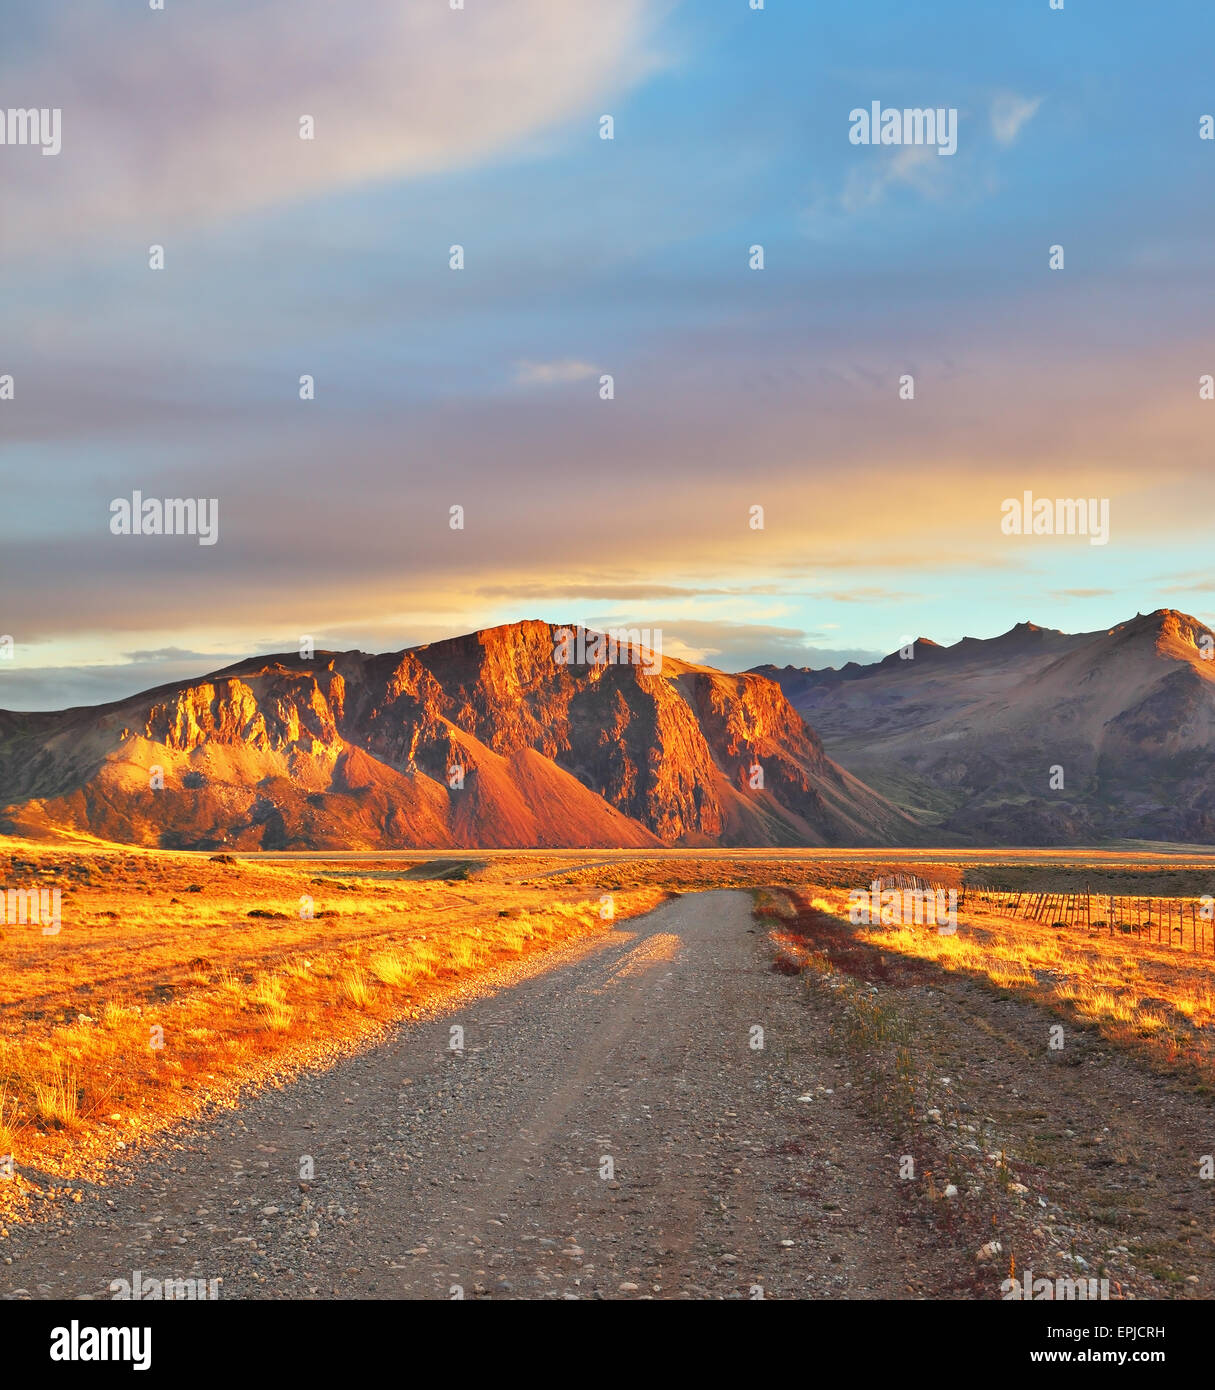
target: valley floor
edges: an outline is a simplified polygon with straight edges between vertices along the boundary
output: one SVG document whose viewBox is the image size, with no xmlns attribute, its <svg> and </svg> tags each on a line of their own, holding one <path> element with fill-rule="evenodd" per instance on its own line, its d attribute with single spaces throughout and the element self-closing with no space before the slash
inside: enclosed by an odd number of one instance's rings
<svg viewBox="0 0 1215 1390">
<path fill-rule="evenodd" d="M 16 1174 L 0 1198 L 0 1298 L 109 1298 L 114 1280 L 218 1280 L 222 1298 L 1002 1298 L 1012 1278 L 1107 1280 L 1110 1298 L 1210 1298 L 1215 1277 L 1215 1183 L 1201 1175 L 1215 1129 L 1215 1075 L 1203 1054 L 1176 1066 L 1158 1048 L 1040 992 L 1008 967 L 1023 924 L 961 920 L 966 953 L 949 959 L 924 935 L 850 929 L 839 903 L 887 858 L 817 856 L 479 855 L 299 864 L 122 851 L 53 850 L 9 843 L 8 873 L 60 879 L 68 890 L 59 936 L 9 924 L 0 938 L 0 1082 Z M 1051 969 L 1122 970 L 1127 987 L 1143 979 L 1131 947 L 1094 956 L 1095 943 L 1054 937 Z M 168 1019 L 164 1055 L 126 1054 L 153 1018 Z M 292 912 L 302 878 L 315 891 L 317 916 Z M 1208 872 L 1197 855 L 1178 867 L 1187 892 Z M 54 1115 L 46 1091 L 54 1066 L 68 1113 Z M 1156 872 L 1132 853 L 1110 872 Z M 1215 962 L 1185 961 L 1187 988 Z"/>
</svg>

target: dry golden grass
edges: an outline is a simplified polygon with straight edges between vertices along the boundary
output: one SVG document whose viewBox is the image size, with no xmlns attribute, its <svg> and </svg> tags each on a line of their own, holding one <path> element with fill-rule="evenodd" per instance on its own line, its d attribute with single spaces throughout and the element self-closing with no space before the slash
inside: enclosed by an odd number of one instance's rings
<svg viewBox="0 0 1215 1390">
<path fill-rule="evenodd" d="M 0 1155 L 10 1154 L 15 1143 L 15 1107 L 12 1107 L 6 1090 L 0 1087 Z"/>
<path fill-rule="evenodd" d="M 35 1116 L 40 1123 L 65 1130 L 74 1127 L 78 1118 L 79 1090 L 79 1077 L 76 1069 L 57 1059 L 53 1064 L 45 1068 L 41 1075 L 31 1074 L 28 1078 Z"/>
<path fill-rule="evenodd" d="M 231 1099 L 242 1086 L 291 1069 L 334 1042 L 355 1045 L 391 1022 L 410 1017 L 457 984 L 502 964 L 611 927 L 599 914 L 601 889 L 570 885 L 403 879 L 404 866 L 370 865 L 353 870 L 316 863 L 213 862 L 207 857 L 148 851 L 49 848 L 11 840 L 0 842 L 0 883 L 59 885 L 63 891 L 61 932 L 45 937 L 37 926 L 0 925 L 0 1155 L 64 1179 L 86 1170 L 116 1147 L 195 1111 L 203 1101 Z M 665 897 L 656 887 L 614 893 L 617 921 L 648 910 Z M 0 1199 L 12 1198 L 21 1183 L 0 1183 Z M 299 916 L 304 896 L 312 899 L 312 918 Z"/>
<path fill-rule="evenodd" d="M 85 1170 L 115 1148 L 254 1084 L 323 1055 L 331 1043 L 354 1046 L 491 967 L 611 928 L 597 913 L 602 893 L 613 894 L 618 921 L 658 905 L 672 888 L 763 886 L 796 885 L 819 906 L 840 913 L 848 888 L 867 881 L 858 853 L 524 852 L 510 855 L 449 852 L 432 860 L 233 860 L 82 843 L 53 847 L 0 838 L 0 885 L 61 887 L 63 920 L 58 936 L 43 936 L 36 926 L 0 926 L 0 1155 L 64 1178 Z M 1167 1060 L 1192 1060 L 1213 1073 L 1213 965 L 1185 952 L 968 913 L 958 936 L 877 930 L 868 937 L 885 951 L 902 951 L 1035 999 Z M 0 1183 L 0 1201 L 12 1196 L 21 1183 Z M 313 916 L 300 916 L 303 898 L 312 899 Z"/>
<path fill-rule="evenodd" d="M 994 987 L 1031 998 L 1063 1015 L 1097 1027 L 1109 1041 L 1148 1053 L 1156 1063 L 1190 1066 L 1215 1083 L 1215 957 L 1077 926 L 1060 929 L 1012 917 L 983 904 L 961 911 L 956 935 L 942 935 L 932 928 L 853 927 L 857 939 L 885 951 L 933 963 L 947 971 L 971 975 Z M 824 895 L 830 911 L 847 921 L 847 893 L 829 889 Z"/>
</svg>

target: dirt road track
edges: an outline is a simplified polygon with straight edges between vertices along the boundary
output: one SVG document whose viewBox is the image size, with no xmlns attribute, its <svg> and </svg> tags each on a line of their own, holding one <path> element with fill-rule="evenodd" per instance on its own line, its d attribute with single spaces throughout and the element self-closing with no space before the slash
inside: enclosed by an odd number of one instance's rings
<svg viewBox="0 0 1215 1390">
<path fill-rule="evenodd" d="M 0 1297 L 107 1297 L 111 1280 L 133 1277 L 222 1279 L 222 1298 L 678 1297 L 746 1298 L 911 1296 L 932 1290 L 931 1266 L 946 1258 L 907 1214 L 884 1143 L 849 1102 L 841 1065 L 825 1052 L 808 1019 L 799 982 L 775 973 L 745 893 L 688 894 L 606 935 L 502 973 L 503 989 L 477 991 L 434 1018 L 400 1027 L 384 1045 L 272 1089 L 135 1159 L 105 1187 L 86 1188 L 82 1203 L 57 1205 L 45 1221 L 11 1229 L 12 1266 L 0 1267 Z M 463 1027 L 463 1055 L 450 1051 L 451 1026 Z M 304 1157 L 314 1163 L 315 1177 L 299 1181 Z"/>
</svg>

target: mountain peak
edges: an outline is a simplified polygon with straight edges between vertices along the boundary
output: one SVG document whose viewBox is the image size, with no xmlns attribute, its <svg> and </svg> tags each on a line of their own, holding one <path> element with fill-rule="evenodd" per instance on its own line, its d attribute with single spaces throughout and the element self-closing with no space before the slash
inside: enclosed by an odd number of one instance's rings
<svg viewBox="0 0 1215 1390">
<path fill-rule="evenodd" d="M 1030 641 L 1039 642 L 1048 638 L 1054 638 L 1066 636 L 1058 629 L 1046 627 L 1027 620 L 1016 624 L 1006 632 L 991 640 L 1005 643 Z"/>
<path fill-rule="evenodd" d="M 529 619 L 377 656 L 355 651 L 261 656 L 195 680 L 171 684 L 101 709 L 82 708 L 0 724 L 0 825 L 40 835 L 82 830 L 108 839 L 174 848 L 329 848 L 856 844 L 906 840 L 916 829 L 910 818 L 826 758 L 818 737 L 789 704 L 776 681 L 661 658 L 661 633 L 648 629 L 590 629 Z"/>
<path fill-rule="evenodd" d="M 820 733 L 826 748 L 856 776 L 929 818 L 943 830 L 1004 844 L 1096 844 L 1123 837 L 1209 844 L 1215 836 L 1215 634 L 1190 615 L 1168 608 L 1136 616 L 1112 628 L 1069 634 L 1021 621 L 996 639 L 966 638 L 926 662 L 889 658 L 861 669 L 853 680 L 779 679 L 795 705 Z M 1055 761 L 1067 767 L 1067 794 L 1046 794 L 1043 766 Z"/>
<path fill-rule="evenodd" d="M 904 665 L 918 658 L 922 660 L 926 658 L 935 659 L 945 655 L 949 649 L 931 639 L 922 636 L 909 643 L 905 643 L 896 650 L 885 656 L 877 665 L 880 669 Z M 868 667 L 856 667 L 862 672 Z M 910 656 L 903 655 L 910 649 Z M 851 667 L 857 663 L 847 663 Z"/>
<path fill-rule="evenodd" d="M 1160 654 L 1189 661 L 1200 659 L 1209 665 L 1215 645 L 1215 634 L 1202 622 L 1190 615 L 1172 608 L 1161 608 L 1146 614 L 1139 613 L 1133 618 L 1108 630 L 1108 636 L 1119 638 L 1124 641 L 1149 640 Z"/>
</svg>

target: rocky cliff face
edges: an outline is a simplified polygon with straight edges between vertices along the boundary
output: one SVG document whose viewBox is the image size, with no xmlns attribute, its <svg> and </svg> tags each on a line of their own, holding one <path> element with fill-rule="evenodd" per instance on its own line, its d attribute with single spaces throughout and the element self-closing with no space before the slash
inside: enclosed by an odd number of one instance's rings
<svg viewBox="0 0 1215 1390">
<path fill-rule="evenodd" d="M 626 648 L 612 664 L 562 664 L 555 659 L 554 628 L 526 621 L 394 654 L 321 653 L 311 660 L 284 655 L 244 662 L 192 685 L 160 689 L 116 705 L 45 715 L 0 715 L 0 822 L 28 834 L 75 828 L 116 840 L 181 847 L 367 847 L 878 843 L 914 837 L 914 823 L 827 759 L 818 739 L 771 681 L 756 675 L 734 676 L 670 660 L 649 675 L 641 654 Z"/>
</svg>

